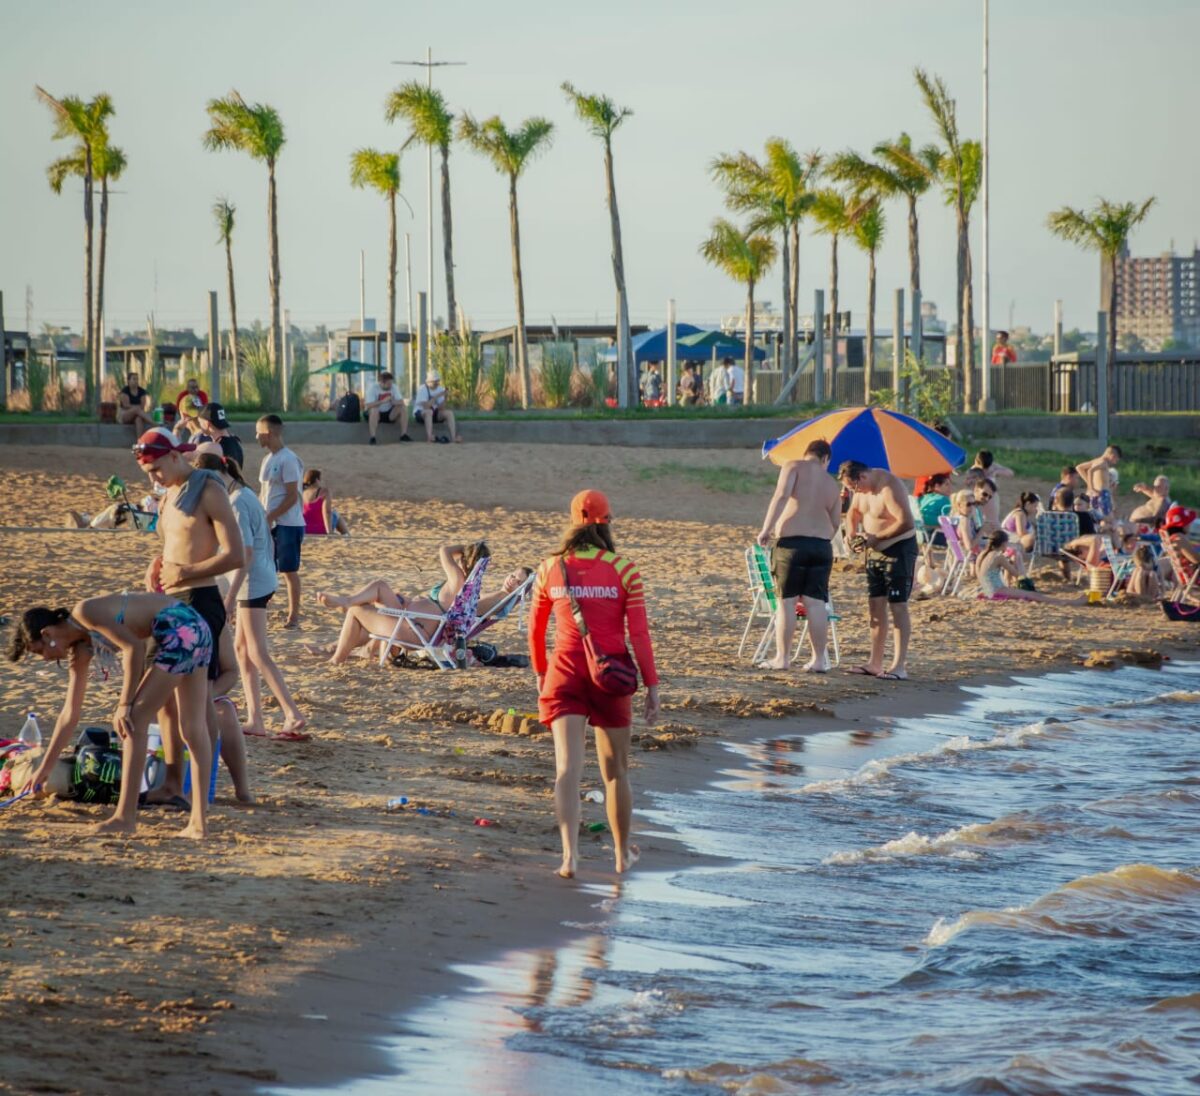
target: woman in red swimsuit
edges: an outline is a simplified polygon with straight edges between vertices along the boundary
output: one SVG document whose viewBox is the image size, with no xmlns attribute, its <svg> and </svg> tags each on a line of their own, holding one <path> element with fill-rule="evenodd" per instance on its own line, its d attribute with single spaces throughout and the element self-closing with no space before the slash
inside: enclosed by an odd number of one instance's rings
<svg viewBox="0 0 1200 1096">
<path fill-rule="evenodd" d="M 557 874 L 571 879 L 577 871 L 581 779 L 585 750 L 585 732 L 589 722 L 595 729 L 597 753 L 605 785 L 608 820 L 614 836 L 616 872 L 625 872 L 637 859 L 640 851 L 630 843 L 632 796 L 627 773 L 633 698 L 613 696 L 594 685 L 562 576 L 565 565 L 568 582 L 599 652 L 616 655 L 626 650 L 626 629 L 646 688 L 644 712 L 647 724 L 655 723 L 659 710 L 658 681 L 648 626 L 641 576 L 632 562 L 616 554 L 610 526 L 612 512 L 607 499 L 600 491 L 584 490 L 571 502 L 571 526 L 559 551 L 541 563 L 534 584 L 529 634 L 531 661 L 537 675 L 540 720 L 552 728 L 556 761 L 555 806 L 563 847 L 563 862 Z M 548 660 L 544 638 L 552 611 L 556 622 L 554 651 Z"/>
</svg>

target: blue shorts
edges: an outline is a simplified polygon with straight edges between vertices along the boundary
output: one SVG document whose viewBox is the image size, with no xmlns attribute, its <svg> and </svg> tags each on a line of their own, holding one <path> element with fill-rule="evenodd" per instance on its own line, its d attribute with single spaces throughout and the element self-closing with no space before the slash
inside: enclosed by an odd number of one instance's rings
<svg viewBox="0 0 1200 1096">
<path fill-rule="evenodd" d="M 300 567 L 302 542 L 305 534 L 305 526 L 294 526 L 276 525 L 272 531 L 274 546 L 276 570 L 283 574 L 299 572 Z"/>
</svg>

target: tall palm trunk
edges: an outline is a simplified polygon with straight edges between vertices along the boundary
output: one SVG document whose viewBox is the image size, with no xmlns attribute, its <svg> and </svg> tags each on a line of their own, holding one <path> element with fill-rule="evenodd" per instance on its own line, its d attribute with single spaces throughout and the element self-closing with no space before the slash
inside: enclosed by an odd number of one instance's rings
<svg viewBox="0 0 1200 1096">
<path fill-rule="evenodd" d="M 791 226 L 791 242 L 792 258 L 791 283 L 789 299 L 791 318 L 792 353 L 793 373 L 799 362 L 798 325 L 799 283 L 800 278 L 799 221 L 794 221 Z"/>
<path fill-rule="evenodd" d="M 909 194 L 908 199 L 908 238 L 910 273 L 910 281 L 909 285 L 910 299 L 915 299 L 915 295 L 920 292 L 919 232 L 917 209 L 917 196 Z"/>
<path fill-rule="evenodd" d="M 969 236 L 969 221 L 967 227 L 964 278 L 964 292 L 962 304 L 964 331 L 964 352 L 966 364 L 964 395 L 965 412 L 971 413 L 975 411 L 975 380 L 974 353 L 975 349 L 974 326 L 972 265 Z"/>
<path fill-rule="evenodd" d="M 781 381 L 785 382 L 791 376 L 792 352 L 794 341 L 790 303 L 791 271 L 789 236 L 788 226 L 782 228 L 782 272 L 783 294 L 782 335 L 783 348 L 782 371 Z"/>
<path fill-rule="evenodd" d="M 960 389 L 959 396 L 965 403 L 970 369 L 966 359 L 965 321 L 965 286 L 966 254 L 969 241 L 967 235 L 965 213 L 960 194 L 956 206 L 957 241 L 956 260 L 956 296 L 957 328 L 954 341 L 956 359 L 960 373 Z"/>
<path fill-rule="evenodd" d="M 387 328 L 387 370 L 395 376 L 395 347 L 396 301 L 397 245 L 396 190 L 391 190 L 388 195 L 389 205 L 388 283 L 387 287 L 388 301 Z M 454 316 L 453 309 L 450 314 Z"/>
<path fill-rule="evenodd" d="M 870 404 L 874 383 L 875 343 L 876 279 L 876 252 L 873 247 L 869 253 L 866 328 L 865 350 L 866 356 L 864 378 L 864 404 Z"/>
<path fill-rule="evenodd" d="M 830 314 L 829 323 L 830 337 L 829 341 L 830 351 L 830 388 L 829 397 L 836 403 L 838 399 L 837 391 L 838 349 L 837 337 L 838 331 L 838 236 L 835 232 L 831 238 L 830 293 Z"/>
<path fill-rule="evenodd" d="M 106 337 L 104 323 L 104 310 L 108 195 L 107 176 L 102 176 L 100 182 L 101 187 L 99 239 L 97 263 L 95 317 L 96 363 L 96 372 L 97 400 L 101 399 L 107 365 L 106 354 Z"/>
<path fill-rule="evenodd" d="M 623 248 L 619 212 L 616 194 L 611 141 L 606 138 L 604 155 L 606 195 L 610 216 L 610 227 L 612 251 L 612 263 L 617 299 L 617 354 L 620 379 L 618 386 L 619 405 L 627 407 L 638 390 L 636 370 L 632 354 L 629 314 L 623 259 Z"/>
<path fill-rule="evenodd" d="M 282 334 L 280 296 L 280 273 L 277 219 L 277 195 L 274 160 L 268 160 L 269 179 L 268 198 L 269 241 L 269 285 L 271 316 L 270 339 L 270 358 L 279 396 L 282 400 L 283 390 Z"/>
<path fill-rule="evenodd" d="M 743 396 L 743 405 L 749 402 L 753 391 L 754 335 L 754 295 L 755 281 L 751 278 L 747 283 L 747 295 L 746 334 L 744 360 L 745 386 Z"/>
<path fill-rule="evenodd" d="M 1108 369 L 1109 387 L 1108 405 L 1109 413 L 1112 414 L 1119 410 L 1116 403 L 1117 383 L 1116 359 L 1117 343 L 1117 255 L 1115 251 L 1109 258 L 1109 269 L 1110 279 L 1108 309 Z"/>
<path fill-rule="evenodd" d="M 233 370 L 234 398 L 236 402 L 240 402 L 242 398 L 241 377 L 241 363 L 239 349 L 234 271 L 232 259 L 231 236 L 226 236 L 225 245 L 227 264 L 227 283 L 231 326 L 230 339 Z"/>
<path fill-rule="evenodd" d="M 92 412 L 98 411 L 99 392 L 96 380 L 93 299 L 93 162 L 90 142 L 85 142 L 84 205 L 85 230 L 84 329 L 84 377 L 87 405 Z"/>
<path fill-rule="evenodd" d="M 443 255 L 446 281 L 448 326 L 451 331 L 457 331 L 459 323 L 454 281 L 450 179 L 448 159 L 449 153 L 449 145 L 441 145 L 441 190 L 443 242 Z M 389 360 L 389 369 L 393 368 Z"/>
<path fill-rule="evenodd" d="M 532 405 L 532 396 L 525 328 L 525 313 L 520 252 L 519 221 L 517 198 L 517 175 L 509 175 L 509 204 L 512 259 L 516 314 L 515 350 L 521 388 L 522 408 L 527 409 Z"/>
</svg>

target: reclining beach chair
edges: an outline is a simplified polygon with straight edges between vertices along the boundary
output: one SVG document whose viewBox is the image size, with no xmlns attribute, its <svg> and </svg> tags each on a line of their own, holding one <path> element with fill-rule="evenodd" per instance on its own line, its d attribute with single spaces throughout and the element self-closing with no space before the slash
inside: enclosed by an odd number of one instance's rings
<svg viewBox="0 0 1200 1096">
<path fill-rule="evenodd" d="M 1166 600 L 1177 604 L 1187 602 L 1194 604 L 1200 599 L 1200 593 L 1197 589 L 1197 581 L 1200 576 L 1200 567 L 1195 566 L 1183 558 L 1175 545 L 1171 543 L 1169 537 L 1164 535 L 1161 540 L 1162 550 L 1170 562 L 1175 586 Z"/>
<path fill-rule="evenodd" d="M 517 630 L 522 630 L 524 608 L 536 576 L 531 572 L 521 584 L 485 613 L 477 616 L 474 624 L 466 634 L 467 641 L 473 641 L 482 633 L 510 616 L 514 607 L 517 611 Z"/>
<path fill-rule="evenodd" d="M 1104 599 L 1113 600 L 1124 585 L 1135 569 L 1136 563 L 1134 555 L 1124 556 L 1116 550 L 1112 534 L 1102 534 L 1101 539 L 1102 552 L 1112 570 L 1111 582 L 1108 584 Z"/>
<path fill-rule="evenodd" d="M 385 665 L 394 649 L 423 653 L 440 670 L 456 670 L 455 649 L 460 639 L 465 642 L 479 623 L 477 612 L 483 578 L 491 558 L 485 557 L 477 562 L 449 608 L 442 614 L 424 613 L 408 609 L 377 608 L 378 613 L 396 620 L 390 635 L 370 633 L 370 638 L 380 643 L 380 666 Z M 408 624 L 416 639 L 401 637 Z M 427 638 L 423 629 L 418 624 L 430 630 Z"/>
<path fill-rule="evenodd" d="M 941 515 L 937 520 L 946 542 L 947 575 L 941 590 L 942 596 L 955 596 L 958 592 L 968 568 L 968 560 L 954 523 L 947 515 Z"/>
</svg>

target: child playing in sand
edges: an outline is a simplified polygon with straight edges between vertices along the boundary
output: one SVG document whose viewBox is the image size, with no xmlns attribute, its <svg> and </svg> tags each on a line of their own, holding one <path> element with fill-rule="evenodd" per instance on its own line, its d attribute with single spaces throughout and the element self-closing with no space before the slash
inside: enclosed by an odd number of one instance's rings
<svg viewBox="0 0 1200 1096">
<path fill-rule="evenodd" d="M 1002 529 L 992 534 L 976 562 L 975 571 L 981 598 L 987 600 L 1019 600 L 1047 602 L 1083 601 L 1087 598 L 1063 599 L 1035 591 L 1007 585 L 1006 576 L 1016 581 L 1022 577 L 1020 569 L 1008 550 L 1009 534 Z"/>
<path fill-rule="evenodd" d="M 197 611 L 168 595 L 124 592 L 81 601 L 71 610 L 34 607 L 23 614 L 7 654 L 11 662 L 21 660 L 27 651 L 49 661 L 67 660 L 68 681 L 66 698 L 42 760 L 27 788 L 36 792 L 44 784 L 79 722 L 90 677 L 121 677 L 120 701 L 113 712 L 112 726 L 123 741 L 123 765 L 120 794 L 113 816 L 95 828 L 98 834 L 135 832 L 139 792 L 146 764 L 148 726 L 158 710 L 174 695 L 180 712 L 183 736 L 191 751 L 193 793 L 190 818 L 182 836 L 198 839 L 206 836 L 206 812 L 211 753 L 205 713 L 208 667 L 213 654 L 211 630 Z"/>
</svg>

